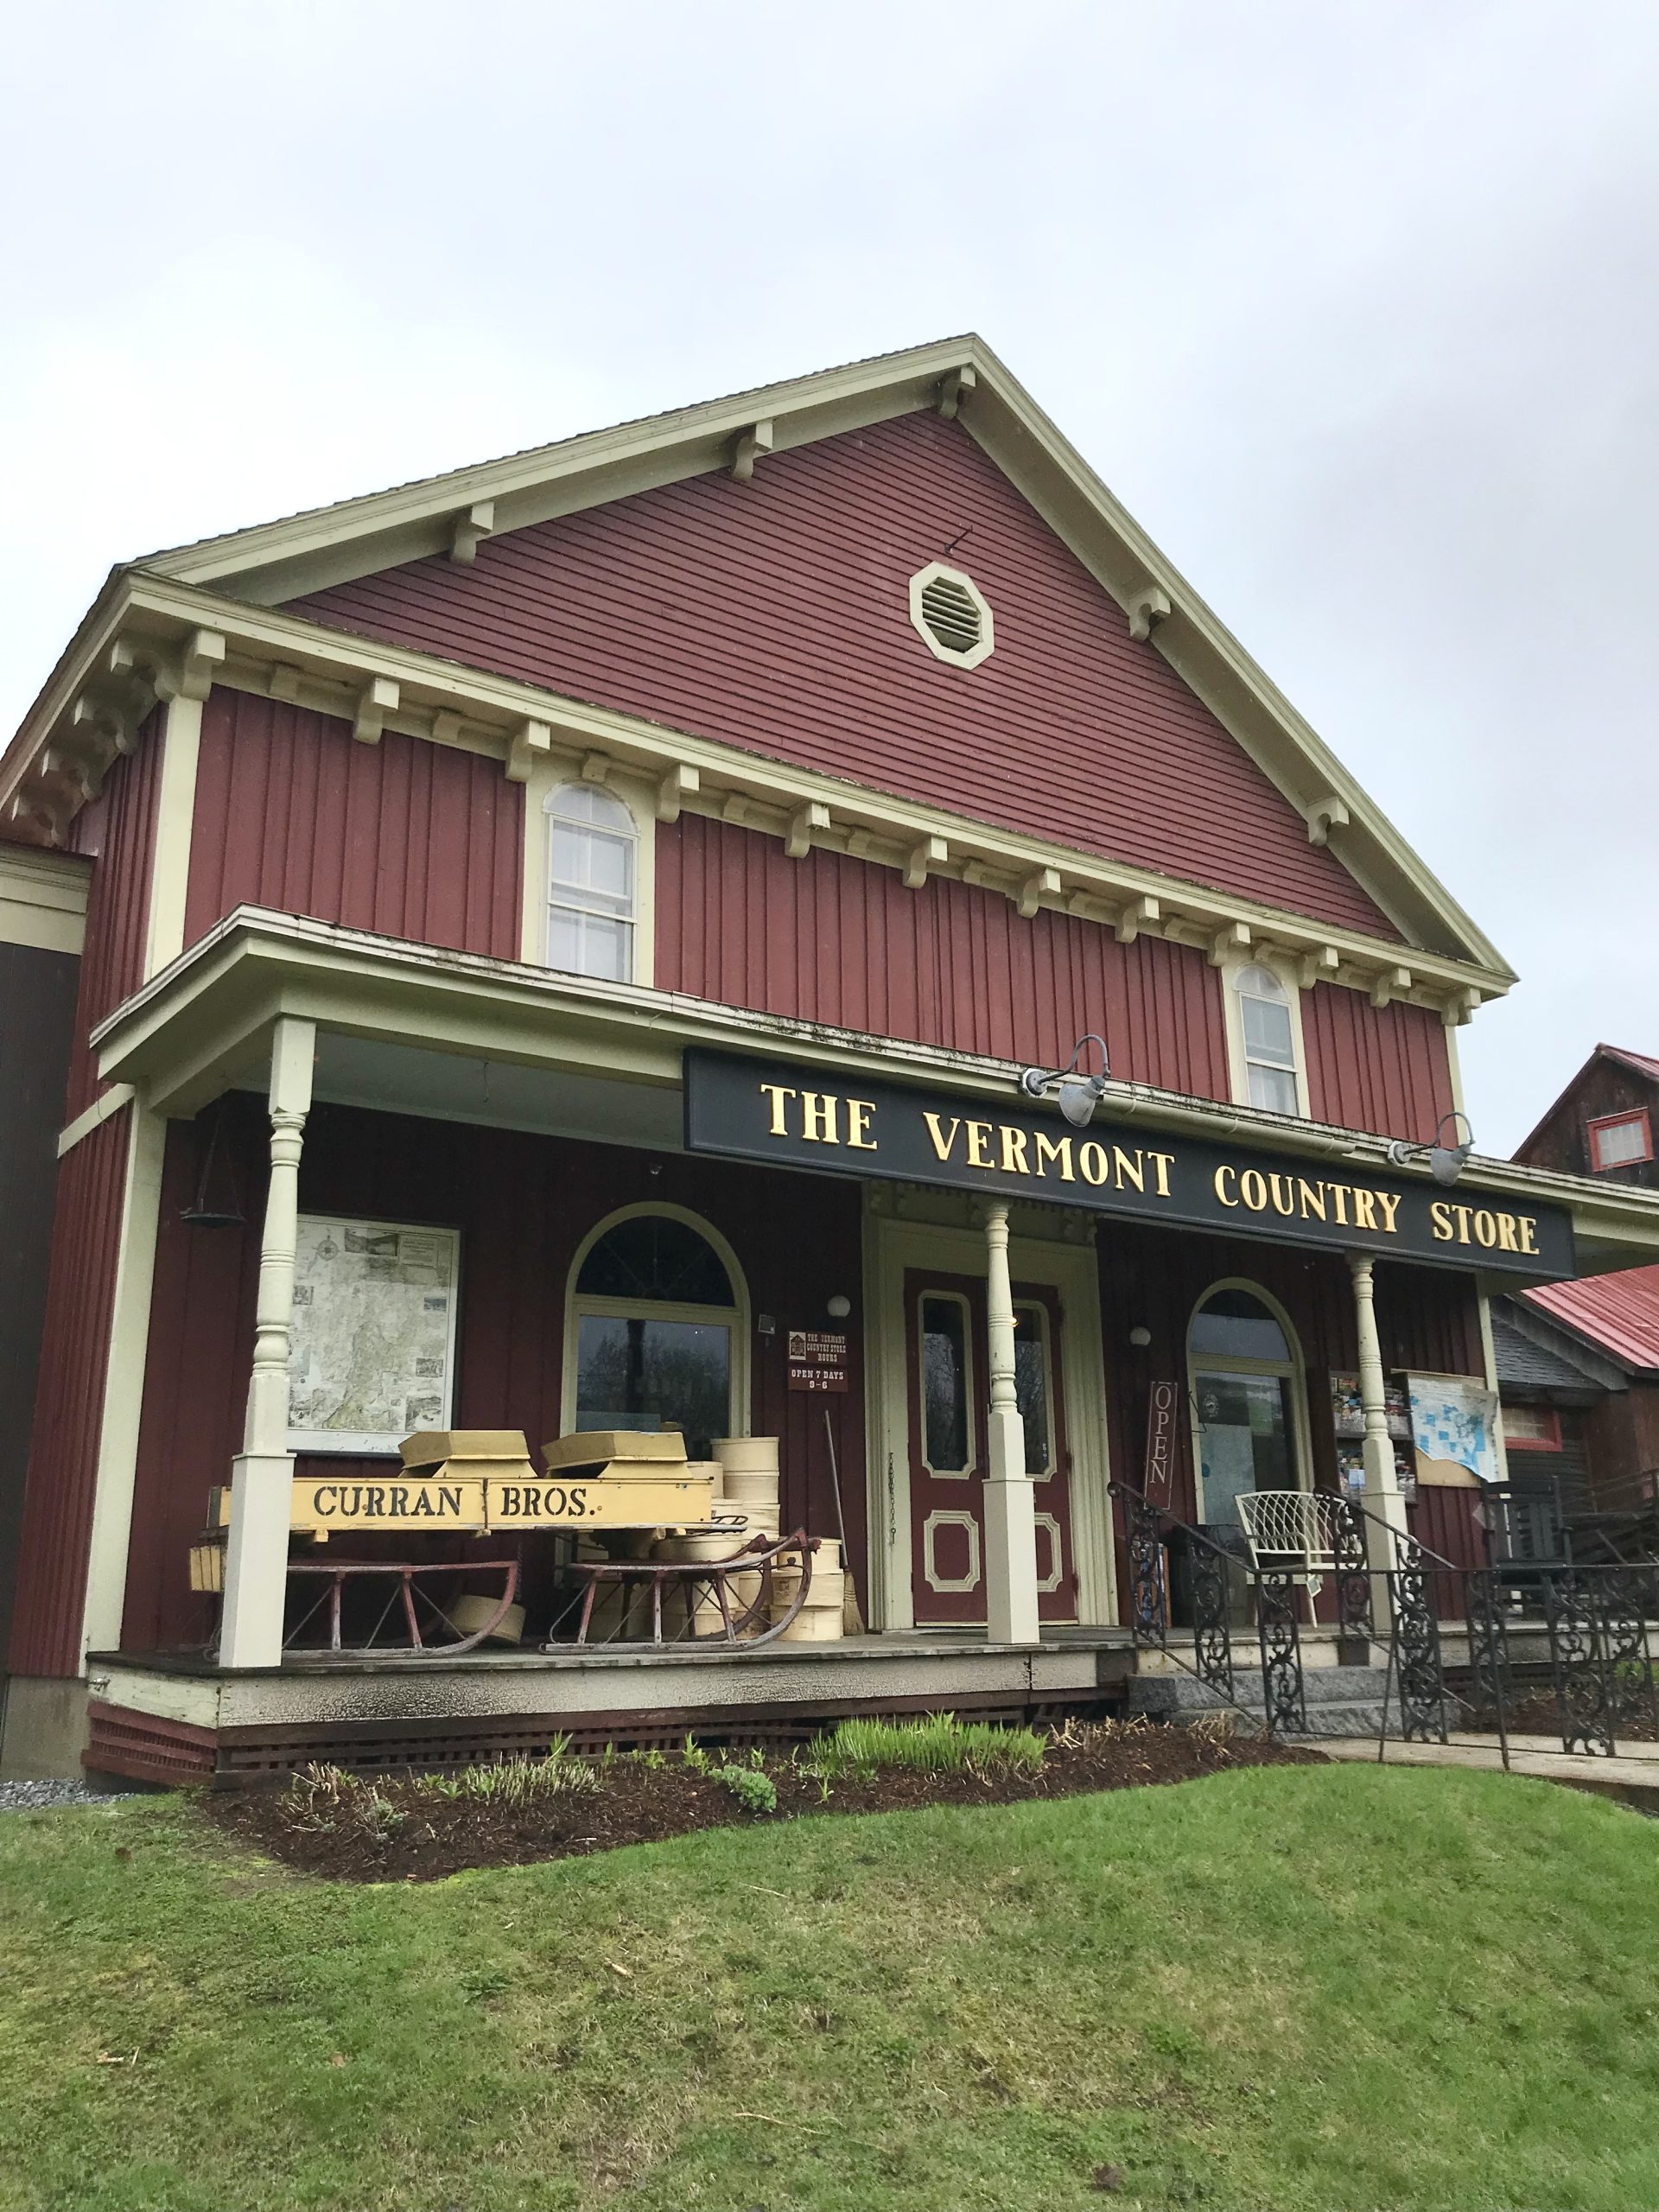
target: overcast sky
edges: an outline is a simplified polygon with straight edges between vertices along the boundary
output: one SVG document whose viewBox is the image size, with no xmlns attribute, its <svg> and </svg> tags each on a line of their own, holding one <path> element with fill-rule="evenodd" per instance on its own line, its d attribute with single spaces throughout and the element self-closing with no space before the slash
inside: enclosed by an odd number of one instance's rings
<svg viewBox="0 0 1659 2212">
<path fill-rule="evenodd" d="M 1659 1052 L 1653 916 L 1659 576 L 1659 4 L 1460 4 L 1460 0 L 1138 0 L 1121 4 L 563 6 L 556 0 L 302 0 L 55 3 L 12 15 L 3 103 L 0 723 L 10 733 L 114 560 L 605 423 L 950 333 L 979 330 L 1398 823 L 1523 977 L 1461 1034 L 1468 1099 L 1482 1150 L 1510 1150 L 1599 1038 Z"/>
</svg>

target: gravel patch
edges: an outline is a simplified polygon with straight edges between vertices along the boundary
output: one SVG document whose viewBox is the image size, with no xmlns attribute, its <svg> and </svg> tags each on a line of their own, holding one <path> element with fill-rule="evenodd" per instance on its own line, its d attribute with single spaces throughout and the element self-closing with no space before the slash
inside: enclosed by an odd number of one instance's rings
<svg viewBox="0 0 1659 2212">
<path fill-rule="evenodd" d="M 118 1794 L 99 1790 L 79 1780 L 41 1780 L 0 1781 L 0 1813 L 41 1810 L 72 1805 L 90 1805 L 115 1802 Z"/>
</svg>

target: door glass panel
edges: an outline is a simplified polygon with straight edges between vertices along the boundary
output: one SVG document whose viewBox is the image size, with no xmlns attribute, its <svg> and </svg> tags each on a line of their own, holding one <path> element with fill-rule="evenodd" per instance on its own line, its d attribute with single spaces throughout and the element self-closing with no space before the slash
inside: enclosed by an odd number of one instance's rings
<svg viewBox="0 0 1659 2212">
<path fill-rule="evenodd" d="M 1047 1475 L 1052 1465 L 1047 1348 L 1042 1309 L 1034 1306 L 1015 1306 L 1015 1376 L 1016 1399 L 1025 1431 L 1025 1472 L 1038 1477 Z"/>
<path fill-rule="evenodd" d="M 650 1429 L 669 1424 L 683 1429 L 690 1459 L 710 1459 L 714 1438 L 728 1434 L 730 1426 L 731 1331 L 723 1324 L 583 1315 L 578 1323 L 577 1429 Z"/>
<path fill-rule="evenodd" d="M 919 1325 L 922 1376 L 924 1449 L 927 1466 L 936 1471 L 963 1472 L 969 1467 L 969 1388 L 966 1336 L 966 1308 L 962 1300 L 954 1297 L 926 1295 L 921 1300 Z"/>
<path fill-rule="evenodd" d="M 1198 1411 L 1202 1482 L 1202 1518 L 1205 1524 L 1235 1529 L 1240 1526 L 1235 1501 L 1241 1493 L 1260 1490 L 1286 1490 L 1296 1487 L 1291 1459 L 1288 1383 L 1283 1377 L 1199 1371 L 1193 1378 Z"/>
</svg>

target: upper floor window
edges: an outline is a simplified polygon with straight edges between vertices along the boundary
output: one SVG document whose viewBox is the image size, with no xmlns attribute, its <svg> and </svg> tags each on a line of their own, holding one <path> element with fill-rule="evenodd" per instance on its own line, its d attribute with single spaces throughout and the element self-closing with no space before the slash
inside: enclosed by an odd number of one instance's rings
<svg viewBox="0 0 1659 2212">
<path fill-rule="evenodd" d="M 1649 1115 L 1643 1108 L 1591 1121 L 1587 1124 L 1592 1172 L 1600 1172 L 1651 1161 L 1653 1154 Z"/>
<path fill-rule="evenodd" d="M 638 834 L 633 816 L 624 802 L 599 785 L 586 783 L 561 786 L 549 795 L 547 963 L 555 969 L 606 980 L 631 981 L 633 976 L 638 875 Z"/>
<path fill-rule="evenodd" d="M 1232 983 L 1237 1004 L 1247 1101 L 1250 1105 L 1294 1116 L 1300 1111 L 1295 1028 L 1288 989 L 1273 972 L 1259 963 L 1240 969 Z"/>
</svg>

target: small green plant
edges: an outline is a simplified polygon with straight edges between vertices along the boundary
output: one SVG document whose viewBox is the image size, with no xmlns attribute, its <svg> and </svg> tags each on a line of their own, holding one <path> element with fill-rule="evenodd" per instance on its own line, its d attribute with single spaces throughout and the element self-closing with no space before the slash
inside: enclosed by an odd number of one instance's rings
<svg viewBox="0 0 1659 2212">
<path fill-rule="evenodd" d="M 659 1748 L 646 1748 L 634 1751 L 627 1755 L 632 1761 L 647 1771 L 655 1772 L 663 1770 L 667 1765 L 666 1757 Z"/>
<path fill-rule="evenodd" d="M 467 1768 L 451 1775 L 421 1777 L 415 1786 L 423 1792 L 451 1801 L 474 1800 L 518 1810 L 551 1795 L 590 1793 L 599 1787 L 599 1774 L 589 1763 L 569 1753 L 568 1737 L 555 1738 L 543 1758 L 518 1756 Z"/>
<path fill-rule="evenodd" d="M 683 1764 L 688 1770 L 700 1777 L 708 1777 L 715 1771 L 715 1761 L 696 1744 L 689 1733 L 683 1743 L 682 1756 Z"/>
<path fill-rule="evenodd" d="M 833 1780 L 848 1775 L 869 1775 L 887 1767 L 938 1773 L 970 1771 L 988 1775 L 1039 1771 L 1046 1754 L 1042 1737 L 1030 1729 L 1005 1729 L 984 1723 L 964 1724 L 950 1713 L 898 1722 L 859 1719 L 847 1719 L 816 1744 L 802 1770 L 816 1778 Z"/>
<path fill-rule="evenodd" d="M 747 1811 L 757 1815 L 775 1813 L 778 1808 L 778 1792 L 772 1778 L 758 1765 L 741 1767 L 725 1765 L 715 1770 L 714 1778 L 730 1793 Z"/>
</svg>

